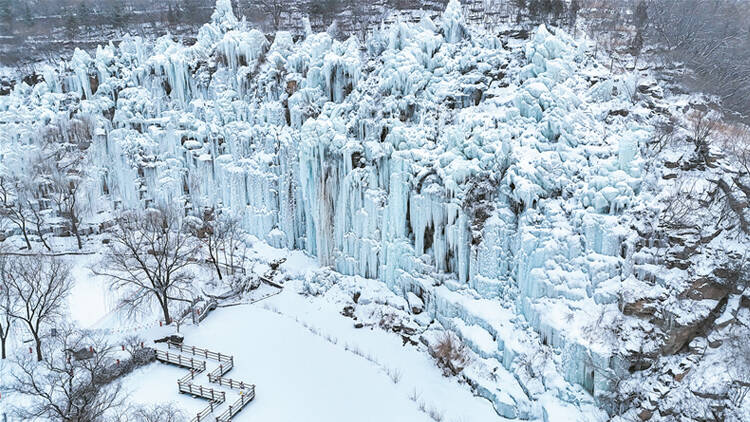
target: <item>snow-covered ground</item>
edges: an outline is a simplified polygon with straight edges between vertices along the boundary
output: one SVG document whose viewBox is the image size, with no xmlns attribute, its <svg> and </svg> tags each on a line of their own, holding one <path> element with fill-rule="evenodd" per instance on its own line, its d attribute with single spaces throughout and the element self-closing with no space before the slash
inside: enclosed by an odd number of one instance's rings
<svg viewBox="0 0 750 422">
<path fill-rule="evenodd" d="M 283 257 L 287 259 L 280 270 L 290 277 L 281 293 L 255 303 L 221 308 L 213 312 L 199 326 L 182 326 L 185 343 L 234 356 L 235 367 L 227 376 L 256 384 L 256 398 L 233 420 L 314 421 L 432 421 L 430 414 L 443 416 L 445 421 L 501 421 L 490 402 L 473 394 L 468 386 L 455 377 L 445 377 L 422 345 L 404 344 L 400 336 L 376 327 L 355 328 L 352 320 L 341 315 L 338 302 L 325 296 L 314 297 L 302 294 L 305 277 L 321 268 L 302 252 L 276 249 L 256 240 L 251 254 L 266 262 Z M 116 304 L 116 296 L 109 290 L 106 278 L 94 276 L 89 270 L 101 260 L 101 253 L 67 257 L 73 265 L 74 288 L 69 299 L 69 317 L 83 327 L 107 332 L 111 344 L 116 345 L 128 335 L 137 335 L 153 347 L 152 340 L 175 332 L 175 327 L 158 326 L 158 313 L 133 322 Z M 202 410 L 207 404 L 202 400 L 178 393 L 176 381 L 187 372 L 183 369 L 157 362 L 135 371 L 122 379 L 130 404 L 159 404 L 172 402 L 189 415 Z M 244 299 L 248 301 L 277 292 L 275 288 L 264 285 Z M 372 283 L 375 295 L 384 292 L 376 283 L 356 277 L 347 277 L 363 288 Z M 3 390 L 0 413 L 7 412 L 7 405 L 18 400 Z M 0 361 L 0 374 L 7 380 L 7 365 Z M 9 421 L 16 422 L 12 414 L 8 414 Z M 25 354 L 25 348 L 13 352 Z"/>
<path fill-rule="evenodd" d="M 256 398 L 234 419 L 238 421 L 264 420 L 285 421 L 430 421 L 430 417 L 418 409 L 420 403 L 445 415 L 445 421 L 500 421 L 488 400 L 474 396 L 464 385 L 458 384 L 455 379 L 445 378 L 429 356 L 413 347 L 403 346 L 400 337 L 377 330 L 358 330 L 324 301 L 308 300 L 288 291 L 265 302 L 217 310 L 201 326 L 184 329 L 185 343 L 234 355 L 235 367 L 228 376 L 256 384 Z M 156 403 L 174 401 L 177 394 L 175 381 L 185 370 L 164 370 L 161 363 L 155 363 L 124 378 L 125 385 L 135 391 L 131 399 L 140 403 Z M 189 410 L 201 410 L 206 404 L 195 398 L 190 404 L 183 398 L 178 402 Z M 373 363 L 346 348 L 357 348 L 379 362 Z M 384 368 L 401 373 L 400 379 L 396 384 Z M 320 334 L 313 334 L 304 324 L 317 328 Z M 263 307 L 270 306 L 284 314 L 276 313 Z M 411 400 L 416 392 L 418 402 Z"/>
</svg>

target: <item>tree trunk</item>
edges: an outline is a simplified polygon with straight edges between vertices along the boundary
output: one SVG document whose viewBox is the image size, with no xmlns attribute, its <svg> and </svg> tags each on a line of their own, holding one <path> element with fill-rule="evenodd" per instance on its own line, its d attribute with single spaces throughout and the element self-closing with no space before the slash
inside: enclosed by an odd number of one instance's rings
<svg viewBox="0 0 750 422">
<path fill-rule="evenodd" d="M 2 338 L 0 338 L 0 345 L 1 355 L 0 359 L 4 359 L 3 360 L 7 358 L 6 351 L 6 338 L 4 337 Z"/>
<path fill-rule="evenodd" d="M 76 236 L 78 249 L 81 250 L 82 248 L 82 242 L 78 229 L 77 219 L 74 215 L 71 219 L 71 227 L 74 234 Z"/>
<path fill-rule="evenodd" d="M 43 359 L 41 345 L 41 339 L 35 334 L 34 336 L 36 344 L 36 349 L 37 361 L 42 361 Z"/>
<path fill-rule="evenodd" d="M 42 232 L 42 228 L 40 223 L 38 219 L 36 222 L 37 233 L 40 240 L 45 248 L 49 251 L 51 251 L 51 249 L 44 237 Z"/>
<path fill-rule="evenodd" d="M 24 223 L 21 227 L 21 229 L 25 242 L 27 246 L 28 250 L 30 250 L 32 249 L 25 224 Z"/>
<path fill-rule="evenodd" d="M 41 233 L 40 231 L 39 233 L 39 238 L 44 247 L 49 251 L 51 251 L 51 248 L 46 241 L 46 240 Z"/>
<path fill-rule="evenodd" d="M 215 256 L 212 255 L 211 258 L 212 260 L 218 275 L 219 280 L 221 280 L 223 279 L 218 260 Z"/>
<path fill-rule="evenodd" d="M 165 296 L 162 301 L 162 298 L 158 298 L 161 305 L 165 322 L 167 325 L 171 323 L 171 319 L 168 306 L 168 300 Z"/>
</svg>

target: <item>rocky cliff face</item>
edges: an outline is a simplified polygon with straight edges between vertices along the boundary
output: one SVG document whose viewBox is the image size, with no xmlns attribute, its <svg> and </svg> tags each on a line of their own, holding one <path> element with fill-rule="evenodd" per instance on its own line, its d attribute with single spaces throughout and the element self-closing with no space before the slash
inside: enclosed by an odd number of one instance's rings
<svg viewBox="0 0 750 422">
<path fill-rule="evenodd" d="M 606 419 L 606 412 L 661 419 L 691 417 L 722 402 L 729 418 L 733 385 L 692 369 L 734 353 L 737 323 L 749 318 L 744 258 L 747 248 L 747 176 L 736 161 L 691 137 L 691 122 L 677 118 L 689 111 L 691 98 L 666 95 L 653 79 L 639 75 L 612 75 L 588 54 L 586 44 L 559 30 L 540 27 L 527 39 L 498 36 L 468 25 L 459 4 L 453 0 L 439 18 L 385 25 L 361 43 L 354 36 L 341 43 L 326 33 L 308 33 L 297 41 L 286 31 L 269 38 L 236 19 L 227 0 L 219 0 L 211 22 L 200 29 L 196 43 L 187 47 L 164 36 L 152 44 L 137 38 L 98 48 L 94 58 L 79 50 L 65 67 L 47 69 L 42 82 L 20 85 L 0 100 L 4 164 L 33 142 L 34 132 L 48 124 L 86 119 L 93 127 L 90 200 L 105 198 L 121 207 L 143 207 L 161 203 L 182 204 L 191 211 L 210 206 L 240 216 L 247 231 L 274 246 L 304 250 L 341 273 L 361 275 L 407 297 L 419 297 L 432 317 L 458 334 L 496 376 L 467 375 L 479 393 L 491 400 L 499 414 L 512 418 L 553 418 L 564 407 L 580 420 Z M 664 119 L 673 116 L 669 142 L 657 143 Z M 686 409 L 682 397 L 698 403 Z"/>
</svg>

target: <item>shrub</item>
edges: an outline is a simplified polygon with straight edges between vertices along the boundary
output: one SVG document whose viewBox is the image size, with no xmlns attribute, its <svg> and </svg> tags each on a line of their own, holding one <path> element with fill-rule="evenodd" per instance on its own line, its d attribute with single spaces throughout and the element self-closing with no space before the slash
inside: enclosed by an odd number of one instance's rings
<svg viewBox="0 0 750 422">
<path fill-rule="evenodd" d="M 432 355 L 436 359 L 438 366 L 442 368 L 446 376 L 451 375 L 456 375 L 460 373 L 468 362 L 468 355 L 464 344 L 451 332 L 446 332 L 440 339 L 432 351 Z"/>
</svg>

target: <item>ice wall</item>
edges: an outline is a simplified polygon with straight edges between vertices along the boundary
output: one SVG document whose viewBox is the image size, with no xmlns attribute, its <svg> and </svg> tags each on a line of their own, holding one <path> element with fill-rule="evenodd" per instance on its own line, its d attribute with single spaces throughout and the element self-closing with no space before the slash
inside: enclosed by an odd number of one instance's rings
<svg viewBox="0 0 750 422">
<path fill-rule="evenodd" d="M 364 44 L 353 38 L 340 42 L 321 32 L 296 41 L 282 31 L 272 39 L 236 20 L 228 0 L 219 0 L 211 22 L 201 29 L 195 44 L 187 47 L 165 36 L 151 45 L 135 37 L 98 49 L 95 59 L 78 50 L 67 68 L 45 73 L 45 81 L 33 88 L 21 85 L 12 96 L 0 99 L 0 118 L 5 143 L 18 143 L 25 125 L 9 121 L 11 115 L 49 115 L 66 97 L 78 102 L 80 111 L 96 120 L 98 129 L 93 146 L 103 193 L 126 208 L 158 203 L 181 203 L 194 209 L 206 206 L 227 208 L 241 216 L 245 230 L 277 247 L 303 249 L 340 272 L 381 280 L 396 292 L 417 294 L 441 323 L 454 328 L 453 317 L 487 331 L 499 344 L 493 351 L 475 349 L 513 369 L 519 356 L 530 353 L 528 344 L 551 345 L 562 353 L 558 363 L 563 379 L 593 393 L 607 388 L 603 372 L 612 369 L 608 352 L 583 335 L 594 310 L 612 303 L 611 287 L 625 277 L 621 244 L 627 233 L 621 213 L 639 199 L 641 162 L 638 150 L 649 129 L 633 122 L 605 125 L 606 109 L 619 100 L 608 75 L 587 55 L 584 46 L 557 29 L 554 34 L 543 26 L 513 48 L 495 35 L 470 28 L 463 21 L 459 2 L 452 0 L 440 21 L 398 22 L 374 32 Z M 570 399 L 574 386 L 554 390 L 561 399 Z M 539 415 L 530 407 L 517 415 Z"/>
</svg>

